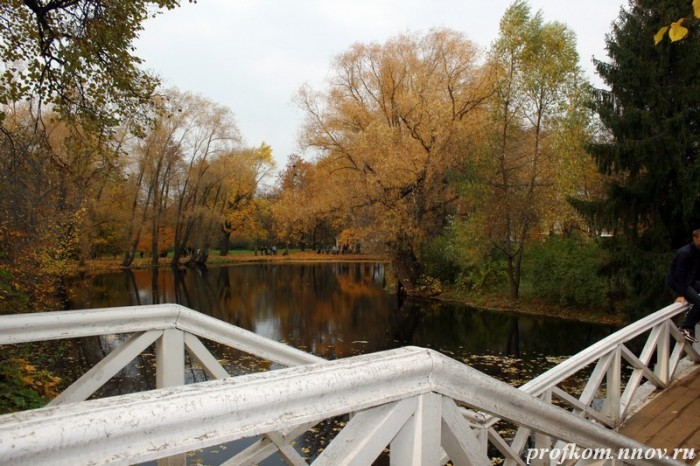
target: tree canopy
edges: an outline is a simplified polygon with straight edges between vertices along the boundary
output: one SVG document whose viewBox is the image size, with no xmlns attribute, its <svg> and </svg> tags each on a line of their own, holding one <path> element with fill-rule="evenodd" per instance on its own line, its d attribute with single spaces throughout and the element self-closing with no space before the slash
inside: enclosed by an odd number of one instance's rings
<svg viewBox="0 0 700 466">
<path fill-rule="evenodd" d="M 420 243 L 441 230 L 446 220 L 446 215 L 458 198 L 449 181 L 451 174 L 462 169 L 479 112 L 491 91 L 479 65 L 479 55 L 475 45 L 455 31 L 435 30 L 423 36 L 402 35 L 383 44 L 356 44 L 335 61 L 334 75 L 328 91 L 316 94 L 307 89 L 301 92 L 299 100 L 308 117 L 302 138 L 307 146 L 322 151 L 316 166 L 342 188 L 328 191 L 335 194 L 336 207 L 354 220 L 354 226 L 386 247 L 402 286 L 409 292 L 416 292 L 423 272 L 420 258 Z"/>
<path fill-rule="evenodd" d="M 114 127 L 125 118 L 145 114 L 138 110 L 149 102 L 158 84 L 158 78 L 138 68 L 141 61 L 134 53 L 134 42 L 142 28 L 143 22 L 163 9 L 171 9 L 180 5 L 177 0 L 4 0 L 0 5 L 0 28 L 3 32 L 0 42 L 0 59 L 3 63 L 0 78 L 0 104 L 9 105 L 22 100 L 35 100 L 38 108 L 48 105 L 65 117 L 71 117 L 88 127 Z"/>
</svg>

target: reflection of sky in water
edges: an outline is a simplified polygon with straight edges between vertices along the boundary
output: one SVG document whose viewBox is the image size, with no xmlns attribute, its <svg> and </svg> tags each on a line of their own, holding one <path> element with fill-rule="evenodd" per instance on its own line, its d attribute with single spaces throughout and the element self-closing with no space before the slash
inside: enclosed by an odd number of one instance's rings
<svg viewBox="0 0 700 466">
<path fill-rule="evenodd" d="M 409 345 L 432 348 L 495 377 L 517 386 L 611 333 L 614 329 L 604 326 L 567 321 L 541 316 L 524 316 L 511 313 L 486 311 L 434 301 L 416 303 L 408 301 L 399 308 L 397 298 L 384 290 L 384 265 L 368 263 L 310 263 L 306 264 L 254 264 L 226 267 L 214 267 L 204 271 L 187 269 L 176 271 L 161 268 L 155 275 L 149 270 L 130 271 L 98 275 L 67 283 L 70 298 L 69 309 L 80 309 L 162 303 L 178 303 L 260 335 L 332 359 L 379 351 Z M 154 358 L 150 355 L 137 360 L 122 373 L 115 393 L 142 389 L 144 374 L 135 369 L 149 368 Z M 194 453 L 192 460 L 203 459 L 206 465 L 216 457 L 218 462 L 240 449 L 241 442 Z M 260 365 L 255 359 L 237 355 L 229 358 L 237 367 L 235 373 L 281 368 L 276 364 Z M 326 441 L 323 427 L 299 440 L 299 445 L 314 451 Z M 102 339 L 96 351 L 104 351 L 122 340 L 121 336 Z M 203 372 L 192 373 L 187 380 L 200 381 L 206 378 Z M 281 459 L 266 460 L 262 465 L 282 465 Z"/>
<path fill-rule="evenodd" d="M 416 303 L 407 302 L 399 309 L 397 299 L 383 288 L 385 268 L 381 263 L 318 263 L 301 264 L 249 264 L 200 270 L 192 269 L 159 269 L 155 275 L 149 270 L 126 271 L 89 277 L 69 283 L 70 308 L 77 309 L 172 302 L 181 304 L 221 320 L 264 336 L 331 359 L 410 345 L 429 347 L 462 361 L 474 355 L 491 354 L 536 359 L 541 355 L 561 356 L 574 354 L 610 333 L 610 327 L 561 320 L 539 316 L 521 316 L 511 313 L 482 311 L 459 305 L 433 301 Z"/>
<path fill-rule="evenodd" d="M 266 319 L 257 320 L 253 323 L 254 327 L 253 331 L 257 334 L 272 340 L 279 341 L 283 339 L 281 332 L 281 328 L 280 324 L 279 319 L 271 318 L 264 318 Z"/>
</svg>

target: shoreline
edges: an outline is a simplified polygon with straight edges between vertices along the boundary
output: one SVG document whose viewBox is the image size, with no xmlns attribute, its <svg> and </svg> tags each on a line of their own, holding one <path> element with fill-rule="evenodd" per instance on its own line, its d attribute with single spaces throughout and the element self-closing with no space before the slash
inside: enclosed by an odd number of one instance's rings
<svg viewBox="0 0 700 466">
<path fill-rule="evenodd" d="M 557 305 L 529 297 L 522 297 L 516 302 L 504 295 L 493 293 L 486 295 L 465 295 L 447 287 L 441 295 L 428 299 L 434 301 L 458 304 L 494 312 L 513 312 L 528 315 L 538 315 L 582 322 L 624 327 L 626 321 L 620 313 L 611 313 L 604 310 Z M 205 265 L 213 267 L 271 263 L 329 263 L 352 262 L 374 262 L 389 263 L 388 259 L 382 255 L 364 254 L 340 254 L 336 255 L 320 254 L 313 251 L 293 251 L 286 255 L 279 253 L 275 255 L 256 255 L 251 252 L 234 252 L 226 256 L 211 255 Z M 153 267 L 150 258 L 136 258 L 130 268 L 121 267 L 121 258 L 107 258 L 88 260 L 83 266 L 77 266 L 69 275 L 110 273 L 125 270 L 147 270 Z M 158 268 L 171 268 L 169 258 L 161 258 Z M 179 267 L 189 267 L 185 262 L 181 262 Z"/>
</svg>

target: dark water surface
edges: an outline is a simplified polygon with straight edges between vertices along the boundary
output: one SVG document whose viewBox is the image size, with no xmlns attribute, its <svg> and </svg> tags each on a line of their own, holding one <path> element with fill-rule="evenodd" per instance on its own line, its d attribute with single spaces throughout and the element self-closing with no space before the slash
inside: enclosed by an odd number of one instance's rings
<svg viewBox="0 0 700 466">
<path fill-rule="evenodd" d="M 395 295 L 385 292 L 385 266 L 380 263 L 337 263 L 273 264 L 266 263 L 218 267 L 211 267 L 206 270 L 184 269 L 177 271 L 171 269 L 126 271 L 96 275 L 69 283 L 69 309 L 79 309 L 163 303 L 178 303 L 235 325 L 327 358 L 337 358 L 411 345 L 430 347 L 457 358 L 489 354 L 516 357 L 561 356 L 574 354 L 615 330 L 609 326 L 583 323 L 548 317 L 486 311 L 449 303 L 432 302 L 406 302 L 400 307 Z"/>
<path fill-rule="evenodd" d="M 170 269 L 126 271 L 79 278 L 68 282 L 69 309 L 80 309 L 163 303 L 178 303 L 219 319 L 329 359 L 345 357 L 410 345 L 432 348 L 516 386 L 617 330 L 609 326 L 590 324 L 545 317 L 486 311 L 459 305 L 436 302 L 405 302 L 400 305 L 396 297 L 385 291 L 385 265 L 380 263 L 350 263 L 258 264 L 212 267 L 206 270 L 186 269 L 175 271 Z M 235 367 L 226 367 L 233 373 L 267 369 L 264 364 L 229 353 L 215 355 L 230 362 Z M 127 368 L 107 394 L 128 391 L 146 382 L 134 383 L 139 371 Z M 307 436 L 298 447 L 317 451 L 319 443 Z M 204 375 L 193 370 L 187 378 L 191 381 L 204 380 Z M 102 339 L 98 346 L 111 346 L 109 339 Z M 147 356 L 137 366 L 149 366 Z M 205 465 L 213 453 L 203 455 Z"/>
</svg>

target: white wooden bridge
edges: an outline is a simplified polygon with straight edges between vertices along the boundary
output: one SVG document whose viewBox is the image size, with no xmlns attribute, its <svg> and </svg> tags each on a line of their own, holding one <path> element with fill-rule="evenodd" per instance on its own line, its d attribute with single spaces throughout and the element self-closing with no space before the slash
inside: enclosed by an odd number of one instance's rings
<svg viewBox="0 0 700 466">
<path fill-rule="evenodd" d="M 614 431 L 653 391 L 664 388 L 700 360 L 700 355 L 681 335 L 672 320 L 685 311 L 687 305 L 675 303 L 605 338 L 517 389 L 434 351 L 412 347 L 330 361 L 265 338 L 175 304 L 0 316 L 0 345 L 102 335 L 128 334 L 129 338 L 44 408 L 0 416 L 0 465 L 69 465 L 132 464 L 155 460 L 162 464 L 185 464 L 185 453 L 243 438 L 259 437 L 258 441 L 223 464 L 227 466 L 255 464 L 276 453 L 290 465 L 308 465 L 307 460 L 293 445 L 296 438 L 323 420 L 349 414 L 349 421 L 314 461 L 314 465 L 371 465 L 381 454 L 388 454 L 392 465 L 492 465 L 559 464 L 560 458 L 533 456 L 532 451 L 576 450 L 579 464 L 684 464 Z M 156 390 L 88 400 L 106 382 L 154 343 L 156 350 Z M 207 339 L 260 357 L 286 367 L 278 370 L 231 377 L 200 340 Z M 215 380 L 185 385 L 186 352 Z M 639 355 L 628 348 L 630 340 L 647 337 Z M 620 459 L 599 456 L 604 452 L 638 452 Z M 573 377 L 586 378 L 584 386 L 569 383 Z M 507 437 L 500 433 L 502 424 L 513 427 Z"/>
</svg>

